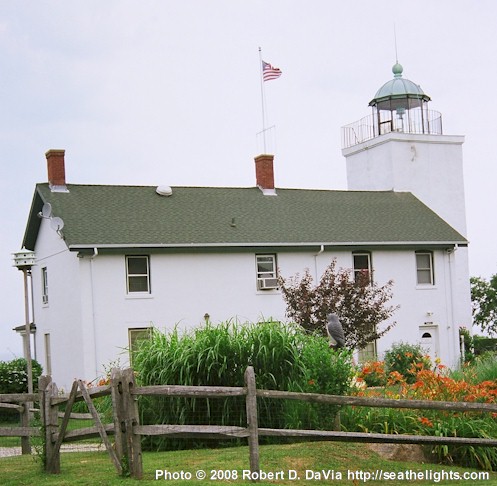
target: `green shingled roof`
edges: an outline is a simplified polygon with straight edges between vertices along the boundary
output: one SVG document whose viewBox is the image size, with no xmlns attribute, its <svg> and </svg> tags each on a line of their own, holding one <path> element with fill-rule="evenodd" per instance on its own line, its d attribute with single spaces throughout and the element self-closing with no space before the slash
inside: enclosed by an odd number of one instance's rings
<svg viewBox="0 0 497 486">
<path fill-rule="evenodd" d="M 47 184 L 37 184 L 24 240 L 26 248 L 34 247 L 41 219 L 37 215 L 44 202 L 50 202 L 54 216 L 64 219 L 63 235 L 69 248 L 74 250 L 84 248 L 139 247 L 286 246 L 301 246 L 317 244 L 341 245 L 444 244 L 466 243 L 466 239 L 411 194 L 388 191 L 348 191 L 277 189 L 277 196 L 265 195 L 258 188 L 173 187 L 171 197 L 157 195 L 154 186 L 67 185 L 69 192 L 51 192 Z"/>
</svg>

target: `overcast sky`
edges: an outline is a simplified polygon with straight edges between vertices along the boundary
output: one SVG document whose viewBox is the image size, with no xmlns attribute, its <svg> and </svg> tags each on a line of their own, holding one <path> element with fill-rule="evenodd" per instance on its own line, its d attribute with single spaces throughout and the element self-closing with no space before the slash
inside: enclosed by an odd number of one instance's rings
<svg viewBox="0 0 497 486">
<path fill-rule="evenodd" d="M 274 126 L 275 177 L 277 187 L 346 189 L 345 160 L 341 154 L 340 127 L 370 114 L 368 104 L 378 88 L 392 77 L 391 67 L 395 62 L 394 24 L 397 35 L 398 60 L 404 67 L 404 77 L 416 82 L 432 99 L 430 108 L 442 112 L 445 134 L 465 135 L 464 160 L 471 275 L 487 277 L 497 272 L 497 236 L 495 212 L 497 163 L 493 143 L 497 135 L 495 83 L 497 76 L 497 1 L 442 0 L 392 1 L 233 0 L 133 0 L 82 1 L 0 0 L 0 61 L 1 219 L 0 266 L 2 306 L 0 314 L 0 361 L 22 356 L 21 339 L 10 329 L 24 323 L 22 274 L 12 267 L 12 252 L 19 250 L 36 182 L 47 182 L 45 152 L 52 147 L 66 149 L 66 174 L 68 183 L 227 186 L 255 186 L 253 157 L 262 151 L 255 134 L 262 129 L 259 45 L 265 60 L 284 71 L 279 79 L 265 83 L 268 123 Z"/>
</svg>

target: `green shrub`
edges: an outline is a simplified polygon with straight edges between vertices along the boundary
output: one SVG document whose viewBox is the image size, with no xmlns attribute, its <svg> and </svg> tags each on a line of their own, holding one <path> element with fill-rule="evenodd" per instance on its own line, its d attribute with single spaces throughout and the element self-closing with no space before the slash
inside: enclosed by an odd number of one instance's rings
<svg viewBox="0 0 497 486">
<path fill-rule="evenodd" d="M 257 387 L 263 389 L 325 392 L 339 394 L 347 392 L 352 372 L 350 354 L 333 352 L 324 337 L 307 335 L 300 327 L 268 321 L 255 324 L 240 325 L 230 322 L 198 328 L 180 335 L 177 328 L 167 335 L 154 330 L 150 339 L 141 341 L 133 357 L 134 368 L 140 385 L 173 385 L 244 386 L 244 372 L 249 365 L 254 367 Z M 164 423 L 175 424 L 220 425 L 246 426 L 245 396 L 238 397 L 216 398 L 142 397 L 139 401 L 142 424 Z M 308 424 L 310 420 L 322 424 L 316 416 L 316 406 L 313 412 L 302 418 L 302 413 L 294 407 L 295 401 L 258 398 L 258 418 L 260 427 L 282 428 L 299 423 Z M 185 442 L 167 441 L 163 438 L 147 438 L 145 445 L 156 448 L 185 446 Z"/>
<path fill-rule="evenodd" d="M 17 393 L 28 393 L 27 366 L 25 358 L 18 358 L 8 362 L 0 361 L 0 394 Z M 8 422 L 18 422 L 19 418 L 18 412 L 7 409 L 0 409 L 0 420 Z M 32 359 L 33 381 L 33 387 L 35 392 L 37 389 L 38 379 L 42 372 L 41 364 Z"/>
<path fill-rule="evenodd" d="M 304 335 L 304 345 L 301 350 L 300 357 L 303 367 L 304 374 L 296 377 L 297 382 L 290 384 L 289 390 L 301 392 L 337 395 L 344 395 L 349 391 L 353 372 L 350 352 L 344 349 L 335 351 L 330 349 L 328 340 L 318 335 Z M 288 402 L 285 406 L 285 420 L 284 427 L 293 428 L 331 430 L 334 426 L 334 420 L 340 406 L 327 404 L 309 403 L 298 400 Z"/>
<path fill-rule="evenodd" d="M 387 383 L 387 376 L 385 372 L 385 363 L 382 361 L 373 361 L 371 362 L 367 362 L 363 364 L 360 370 L 358 377 L 362 379 L 368 387 L 384 387 Z"/>
<path fill-rule="evenodd" d="M 474 354 L 478 356 L 483 354 L 487 352 L 497 352 L 497 338 L 494 338 L 482 336 L 474 336 L 473 338 Z"/>
<path fill-rule="evenodd" d="M 425 356 L 425 353 L 420 345 L 400 342 L 398 343 L 394 343 L 390 350 L 386 351 L 384 360 L 387 376 L 393 372 L 399 372 L 406 380 L 410 385 L 416 381 L 416 375 L 421 367 L 427 368 L 431 368 L 431 362 L 429 357 Z"/>
<path fill-rule="evenodd" d="M 0 394 L 15 393 L 27 393 L 28 391 L 27 361 L 23 358 L 18 358 L 7 362 L 0 362 Z M 32 365 L 33 387 L 35 392 L 37 390 L 38 380 L 42 373 L 42 367 L 36 360 L 32 360 Z"/>
</svg>

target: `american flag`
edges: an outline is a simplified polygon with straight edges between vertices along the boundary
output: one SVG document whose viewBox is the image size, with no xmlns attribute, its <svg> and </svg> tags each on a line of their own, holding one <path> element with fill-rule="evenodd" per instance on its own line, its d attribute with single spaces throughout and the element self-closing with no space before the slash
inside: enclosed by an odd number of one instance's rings
<svg viewBox="0 0 497 486">
<path fill-rule="evenodd" d="M 270 64 L 264 61 L 262 61 L 263 71 L 263 81 L 267 81 L 271 80 L 276 79 L 281 76 L 282 72 L 279 68 L 275 68 Z"/>
</svg>

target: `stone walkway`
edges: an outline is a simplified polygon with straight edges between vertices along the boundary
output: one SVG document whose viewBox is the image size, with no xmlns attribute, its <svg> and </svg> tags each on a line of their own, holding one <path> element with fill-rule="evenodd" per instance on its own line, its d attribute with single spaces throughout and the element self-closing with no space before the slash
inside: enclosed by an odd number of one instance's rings
<svg viewBox="0 0 497 486">
<path fill-rule="evenodd" d="M 74 443 L 75 444 L 61 444 L 61 452 L 80 452 L 101 451 L 105 451 L 105 447 L 103 443 L 98 444 L 98 443 L 91 444 L 87 443 L 82 443 L 78 444 Z M 8 457 L 21 455 L 21 446 L 17 447 L 0 447 L 0 458 L 4 457 Z M 36 455 L 36 452 L 33 448 L 32 455 Z"/>
</svg>

